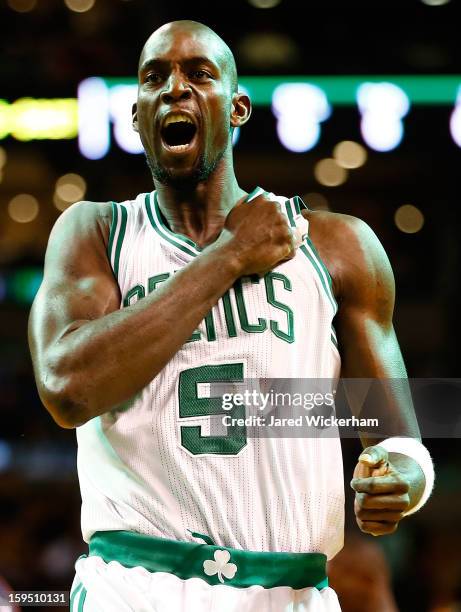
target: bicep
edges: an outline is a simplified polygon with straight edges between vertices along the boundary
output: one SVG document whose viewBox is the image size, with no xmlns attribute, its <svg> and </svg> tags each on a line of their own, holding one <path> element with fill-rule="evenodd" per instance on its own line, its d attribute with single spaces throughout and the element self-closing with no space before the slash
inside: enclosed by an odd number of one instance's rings
<svg viewBox="0 0 461 612">
<path fill-rule="evenodd" d="M 350 234 L 347 247 L 343 252 L 342 262 L 340 270 L 340 307 L 337 315 L 336 324 L 341 348 L 342 366 L 342 376 L 347 377 L 378 378 L 394 378 L 406 376 L 403 360 L 392 322 L 395 297 L 395 285 L 392 270 L 387 256 L 377 237 L 366 224 L 357 220 L 349 230 Z"/>
<path fill-rule="evenodd" d="M 345 255 L 345 267 L 342 271 L 340 305 L 337 316 L 337 328 L 342 360 L 342 375 L 352 411 L 357 415 L 378 417 L 379 427 L 383 438 L 393 435 L 419 436 L 419 432 L 413 408 L 403 359 L 392 321 L 395 295 L 394 279 L 389 261 L 377 237 L 363 222 L 355 228 Z M 376 440 L 369 439 L 366 434 L 361 434 L 364 445 L 375 444 Z M 366 386 L 348 379 L 368 379 Z M 364 387 L 370 391 L 362 395 Z"/>
<path fill-rule="evenodd" d="M 89 321 L 101 317 L 118 308 L 120 303 L 118 286 L 112 273 L 105 249 L 103 229 L 97 220 L 94 209 L 90 209 L 93 203 L 84 203 L 67 212 L 58 220 L 50 236 L 45 261 L 43 281 L 32 306 L 29 322 L 29 339 L 34 364 L 42 359 L 47 350 L 59 341 L 66 334 Z"/>
</svg>

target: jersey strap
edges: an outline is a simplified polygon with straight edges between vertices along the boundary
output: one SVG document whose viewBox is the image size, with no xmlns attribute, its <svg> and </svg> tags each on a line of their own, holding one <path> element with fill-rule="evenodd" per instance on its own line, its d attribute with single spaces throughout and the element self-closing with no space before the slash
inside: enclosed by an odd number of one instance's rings
<svg viewBox="0 0 461 612">
<path fill-rule="evenodd" d="M 97 555 L 106 562 L 117 561 L 126 567 L 143 567 L 149 571 L 171 573 L 184 580 L 194 577 L 201 578 L 211 585 L 226 584 L 238 588 L 245 588 L 255 585 L 271 588 L 281 586 L 286 586 L 296 589 L 311 587 L 321 589 L 329 585 L 326 573 L 326 554 L 316 553 L 257 552 L 198 543 L 163 539 L 126 531 L 95 532 L 89 543 L 89 556 Z"/>
<path fill-rule="evenodd" d="M 127 221 L 127 210 L 125 206 L 116 202 L 112 202 L 112 220 L 110 230 L 108 246 L 108 255 L 111 266 L 117 280 L 118 280 L 119 274 L 120 254 L 126 231 Z"/>
<path fill-rule="evenodd" d="M 304 238 L 303 243 L 299 248 L 304 254 L 310 262 L 319 278 L 322 286 L 332 306 L 334 314 L 336 314 L 338 307 L 333 291 L 332 280 L 331 276 L 310 238 L 307 233 Z M 285 202 L 287 216 L 292 227 L 296 227 L 296 217 L 302 214 L 302 209 L 308 209 L 307 207 L 299 196 L 295 196 Z"/>
</svg>

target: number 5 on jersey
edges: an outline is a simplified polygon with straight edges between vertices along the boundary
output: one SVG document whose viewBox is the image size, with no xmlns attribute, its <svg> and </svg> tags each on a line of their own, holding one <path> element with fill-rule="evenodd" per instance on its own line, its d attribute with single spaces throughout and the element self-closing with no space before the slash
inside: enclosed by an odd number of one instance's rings
<svg viewBox="0 0 461 612">
<path fill-rule="evenodd" d="M 179 415 L 182 419 L 207 416 L 216 417 L 228 414 L 222 407 L 222 397 L 199 397 L 199 384 L 244 382 L 244 363 L 228 363 L 215 365 L 204 365 L 182 371 L 179 376 Z M 193 455 L 209 454 L 235 456 L 245 447 L 247 442 L 246 427 L 233 425 L 226 427 L 227 435 L 215 436 L 201 436 L 201 426 L 194 426 L 180 425 L 181 445 Z M 245 418 L 245 406 L 235 406 L 232 411 L 232 416 L 239 418 Z"/>
</svg>

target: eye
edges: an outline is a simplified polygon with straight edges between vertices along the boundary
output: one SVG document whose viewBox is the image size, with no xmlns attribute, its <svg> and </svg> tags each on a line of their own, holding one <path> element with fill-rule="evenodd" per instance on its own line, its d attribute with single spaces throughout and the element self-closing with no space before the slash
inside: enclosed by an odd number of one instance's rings
<svg viewBox="0 0 461 612">
<path fill-rule="evenodd" d="M 158 73 L 148 73 L 145 78 L 146 83 L 147 82 L 154 83 L 158 83 L 162 80 L 162 76 Z"/>
<path fill-rule="evenodd" d="M 196 79 L 200 80 L 204 80 L 208 78 L 212 78 L 210 74 L 204 70 L 196 70 L 191 72 L 191 76 Z"/>
</svg>

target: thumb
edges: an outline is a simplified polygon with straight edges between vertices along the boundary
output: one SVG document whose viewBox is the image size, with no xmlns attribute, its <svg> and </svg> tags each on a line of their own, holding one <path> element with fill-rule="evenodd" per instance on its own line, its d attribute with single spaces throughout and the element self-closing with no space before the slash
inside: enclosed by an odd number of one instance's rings
<svg viewBox="0 0 461 612">
<path fill-rule="evenodd" d="M 365 448 L 359 456 L 359 462 L 363 463 L 368 467 L 378 467 L 382 465 L 387 464 L 388 460 L 388 453 L 386 449 L 378 445 Z"/>
</svg>

